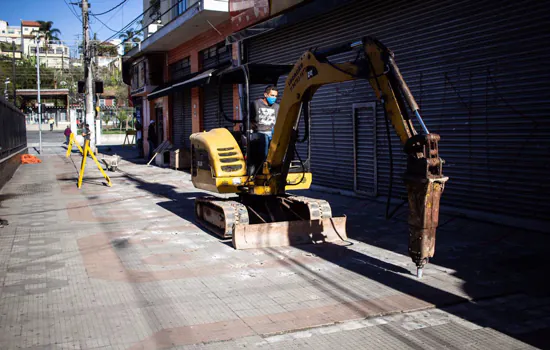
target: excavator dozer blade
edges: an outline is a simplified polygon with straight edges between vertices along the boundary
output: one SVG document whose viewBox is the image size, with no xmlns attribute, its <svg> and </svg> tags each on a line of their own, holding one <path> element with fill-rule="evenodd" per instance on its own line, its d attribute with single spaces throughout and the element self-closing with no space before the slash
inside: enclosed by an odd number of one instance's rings
<svg viewBox="0 0 550 350">
<path fill-rule="evenodd" d="M 312 244 L 341 241 L 347 239 L 346 226 L 346 216 L 341 217 L 335 217 L 316 220 L 310 220 L 290 221 L 256 224 L 236 224 L 234 230 L 232 240 L 235 249 L 246 249 L 272 247 L 291 246 L 303 244 Z"/>
</svg>

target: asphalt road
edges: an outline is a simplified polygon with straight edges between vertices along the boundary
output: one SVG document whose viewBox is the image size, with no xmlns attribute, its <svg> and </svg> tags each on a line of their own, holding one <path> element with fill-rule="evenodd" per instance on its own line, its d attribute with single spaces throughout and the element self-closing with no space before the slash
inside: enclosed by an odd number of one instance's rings
<svg viewBox="0 0 550 350">
<path fill-rule="evenodd" d="M 62 131 L 49 131 L 49 129 L 46 125 L 46 130 L 42 130 L 42 140 L 43 146 L 54 146 L 52 145 L 58 146 L 64 142 L 65 142 L 65 138 Z M 27 131 L 27 142 L 28 146 L 34 146 L 39 144 L 39 131 Z"/>
</svg>

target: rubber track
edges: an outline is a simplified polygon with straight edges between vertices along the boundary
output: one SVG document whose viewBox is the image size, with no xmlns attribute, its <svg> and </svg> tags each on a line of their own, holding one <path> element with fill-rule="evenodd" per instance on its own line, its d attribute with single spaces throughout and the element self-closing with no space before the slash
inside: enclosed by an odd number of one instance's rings
<svg viewBox="0 0 550 350">
<path fill-rule="evenodd" d="M 217 197 L 203 197 L 195 199 L 195 215 L 200 225 L 206 228 L 210 231 L 223 238 L 231 238 L 236 224 L 249 224 L 249 216 L 246 206 L 237 201 L 227 200 L 223 200 Z M 309 210 L 310 220 L 318 220 L 332 217 L 332 211 L 330 205 L 327 201 L 323 200 L 299 196 L 288 196 L 287 199 L 296 202 L 300 202 L 306 204 Z M 203 214 L 208 209 L 219 215 L 224 224 L 222 228 L 205 218 Z"/>
</svg>

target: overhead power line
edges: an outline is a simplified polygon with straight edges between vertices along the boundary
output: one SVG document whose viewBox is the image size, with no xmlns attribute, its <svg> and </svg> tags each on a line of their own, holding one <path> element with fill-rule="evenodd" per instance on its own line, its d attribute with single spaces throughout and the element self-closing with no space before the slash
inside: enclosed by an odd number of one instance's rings
<svg viewBox="0 0 550 350">
<path fill-rule="evenodd" d="M 119 4 L 108 10 L 104 12 L 96 14 L 93 14 L 95 18 L 95 16 L 100 16 L 108 13 L 112 11 L 126 3 L 129 0 L 123 0 L 123 1 L 119 3 Z"/>
<path fill-rule="evenodd" d="M 96 14 L 90 13 L 90 15 L 91 15 L 97 20 L 101 23 L 103 24 L 103 26 L 113 32 L 118 33 L 118 30 L 115 30 L 111 28 L 104 22 L 95 15 Z M 98 30 L 99 31 L 102 29 Z"/>
<path fill-rule="evenodd" d="M 68 0 L 64 0 L 64 1 L 66 5 L 74 16 L 81 22 L 82 22 L 82 19 L 78 15 L 74 9 L 74 8 L 71 7 L 67 1 Z"/>
</svg>

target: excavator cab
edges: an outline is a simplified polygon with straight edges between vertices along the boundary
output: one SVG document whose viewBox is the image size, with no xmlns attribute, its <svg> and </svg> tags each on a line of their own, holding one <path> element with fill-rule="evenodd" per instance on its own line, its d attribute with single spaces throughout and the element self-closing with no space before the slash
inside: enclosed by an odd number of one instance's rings
<svg viewBox="0 0 550 350">
<path fill-rule="evenodd" d="M 246 175 L 251 176 L 260 168 L 265 159 L 265 155 L 262 151 L 265 147 L 265 139 L 261 138 L 255 133 L 250 132 L 249 108 L 251 101 L 260 96 L 254 96 L 251 90 L 256 86 L 261 87 L 262 91 L 265 86 L 270 85 L 277 86 L 278 82 L 292 70 L 293 65 L 279 64 L 245 64 L 240 66 L 232 67 L 218 71 L 211 83 L 216 84 L 220 90 L 218 101 L 218 120 L 224 119 L 234 124 L 233 130 L 229 130 L 236 140 L 246 160 Z M 242 117 L 237 120 L 233 118 L 232 111 L 225 111 L 223 97 L 221 90 L 224 85 L 238 85 L 242 86 L 239 92 L 239 108 Z"/>
<path fill-rule="evenodd" d="M 215 167 L 210 167 L 210 153 L 202 151 L 202 147 L 195 147 L 192 141 L 192 180 L 196 187 L 213 192 L 222 193 L 237 193 L 245 182 L 260 171 L 265 160 L 265 139 L 258 137 L 258 134 L 250 131 L 249 108 L 251 101 L 260 96 L 256 96 L 250 91 L 257 87 L 263 88 L 268 85 L 276 85 L 288 75 L 294 66 L 286 64 L 246 64 L 218 70 L 214 73 L 209 82 L 219 88 L 217 118 L 219 122 L 225 121 L 234 124 L 233 128 L 228 127 L 210 130 L 206 130 L 207 137 L 204 133 L 196 134 L 195 140 L 206 137 L 219 140 L 227 146 L 217 148 L 225 150 L 216 152 L 220 157 L 221 171 L 217 172 Z M 302 143 L 307 151 L 303 161 L 296 159 L 292 161 L 289 179 L 291 183 L 300 175 L 311 178 L 309 171 L 310 157 L 309 122 L 304 122 Z M 242 86 L 239 96 L 239 108 L 242 118 L 234 119 L 232 111 L 225 111 L 222 89 L 224 85 L 235 85 L 237 84 Z M 236 175 L 237 179 L 217 181 L 216 178 L 235 177 Z M 307 106 L 304 106 L 304 114 L 308 113 Z M 309 116 L 304 116 L 304 120 L 309 121 Z M 226 145 L 232 143 L 234 138 L 235 145 Z M 304 186 L 293 186 L 297 189 Z"/>
</svg>

